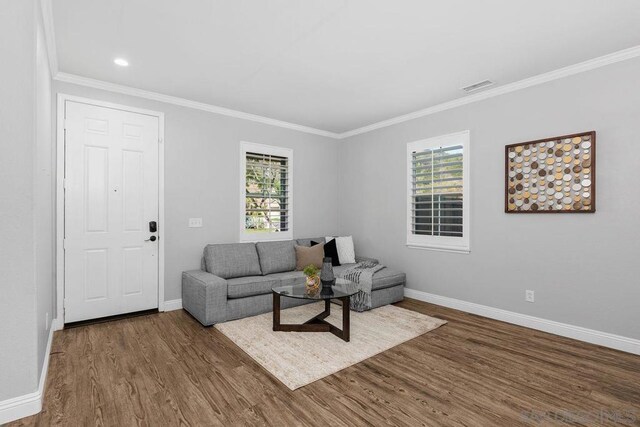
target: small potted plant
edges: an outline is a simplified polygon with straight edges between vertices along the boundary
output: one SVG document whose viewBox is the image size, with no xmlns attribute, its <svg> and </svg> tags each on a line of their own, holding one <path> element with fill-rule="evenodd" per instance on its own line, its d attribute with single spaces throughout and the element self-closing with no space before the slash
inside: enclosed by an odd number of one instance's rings
<svg viewBox="0 0 640 427">
<path fill-rule="evenodd" d="M 311 292 L 319 289 L 320 283 L 319 269 L 314 265 L 310 264 L 303 269 L 303 272 L 306 277 L 306 284 L 307 290 Z"/>
</svg>

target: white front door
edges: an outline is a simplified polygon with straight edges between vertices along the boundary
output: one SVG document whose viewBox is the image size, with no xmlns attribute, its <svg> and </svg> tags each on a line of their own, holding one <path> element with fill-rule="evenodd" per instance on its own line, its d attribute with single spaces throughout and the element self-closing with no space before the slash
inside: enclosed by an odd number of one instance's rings
<svg viewBox="0 0 640 427">
<path fill-rule="evenodd" d="M 150 309 L 158 308 L 158 232 L 153 232 L 152 222 L 157 222 L 159 215 L 159 121 L 158 117 L 66 100 L 65 108 L 65 316 L 66 323 Z"/>
</svg>

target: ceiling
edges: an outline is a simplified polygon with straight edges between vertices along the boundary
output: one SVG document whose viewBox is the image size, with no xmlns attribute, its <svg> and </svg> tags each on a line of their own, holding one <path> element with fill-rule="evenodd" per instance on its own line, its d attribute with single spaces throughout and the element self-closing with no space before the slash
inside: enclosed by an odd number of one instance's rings
<svg viewBox="0 0 640 427">
<path fill-rule="evenodd" d="M 59 71 L 205 103 L 338 133 L 466 96 L 459 88 L 488 78 L 502 85 L 640 44 L 640 3 L 636 0 L 446 0 L 179 0 L 53 0 L 53 16 Z M 112 62 L 115 57 L 127 58 L 131 66 L 122 69 Z"/>
</svg>

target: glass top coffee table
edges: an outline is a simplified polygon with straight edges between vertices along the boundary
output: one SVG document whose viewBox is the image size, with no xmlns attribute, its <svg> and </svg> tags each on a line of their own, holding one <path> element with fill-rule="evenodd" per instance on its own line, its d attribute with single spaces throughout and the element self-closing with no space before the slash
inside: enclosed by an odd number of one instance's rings
<svg viewBox="0 0 640 427">
<path fill-rule="evenodd" d="M 305 284 L 305 280 L 303 277 L 298 284 L 283 286 L 276 286 L 272 288 L 273 300 L 273 331 L 304 332 L 330 332 L 347 342 L 350 342 L 350 297 L 358 292 L 357 285 L 349 280 L 337 278 L 333 286 L 329 288 L 321 288 L 315 292 L 309 292 Z M 281 303 L 281 297 L 285 297 L 318 301 L 325 300 L 325 310 L 316 316 L 302 324 L 281 324 L 280 319 Z M 342 330 L 324 320 L 330 315 L 331 303 L 331 299 L 340 300 L 342 303 Z"/>
</svg>

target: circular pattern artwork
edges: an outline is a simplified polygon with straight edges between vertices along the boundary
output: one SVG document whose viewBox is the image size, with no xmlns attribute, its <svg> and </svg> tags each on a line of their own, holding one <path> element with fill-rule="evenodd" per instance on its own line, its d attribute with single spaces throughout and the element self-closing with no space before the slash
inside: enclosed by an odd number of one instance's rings
<svg viewBox="0 0 640 427">
<path fill-rule="evenodd" d="M 506 147 L 506 171 L 505 212 L 510 213 L 525 212 L 529 213 L 572 212 L 595 212 L 595 131 L 580 134 L 510 145 Z"/>
</svg>

